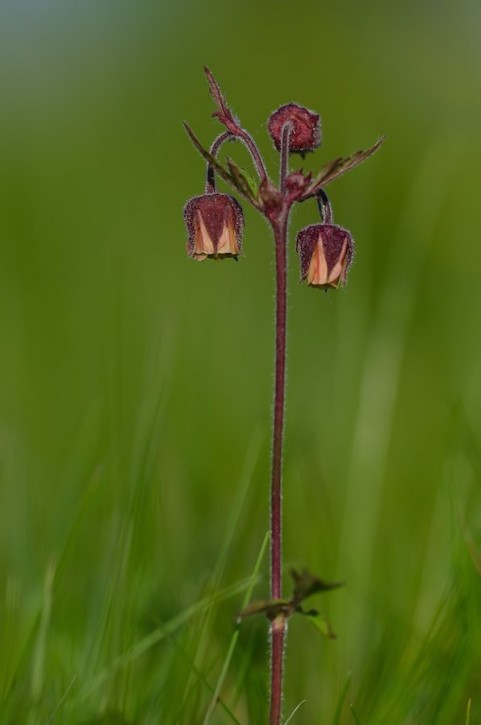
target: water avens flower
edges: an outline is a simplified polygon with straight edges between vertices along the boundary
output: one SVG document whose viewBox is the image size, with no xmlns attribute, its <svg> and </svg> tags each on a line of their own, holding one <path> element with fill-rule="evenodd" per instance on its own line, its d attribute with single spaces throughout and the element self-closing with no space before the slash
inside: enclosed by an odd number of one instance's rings
<svg viewBox="0 0 481 725">
<path fill-rule="evenodd" d="M 237 258 L 242 249 L 242 235 L 244 223 L 242 210 L 236 199 L 229 195 L 217 193 L 212 193 L 194 197 L 189 200 L 184 208 L 184 218 L 188 232 L 187 251 L 188 255 L 201 262 L 208 257 L 219 258 L 232 257 Z"/>
<path fill-rule="evenodd" d="M 346 283 L 348 269 L 352 260 L 354 248 L 352 237 L 348 231 L 337 225 L 322 223 L 308 226 L 300 231 L 297 237 L 296 247 L 299 255 L 301 271 L 301 279 L 307 281 L 308 285 L 325 289 L 335 288 Z"/>
</svg>

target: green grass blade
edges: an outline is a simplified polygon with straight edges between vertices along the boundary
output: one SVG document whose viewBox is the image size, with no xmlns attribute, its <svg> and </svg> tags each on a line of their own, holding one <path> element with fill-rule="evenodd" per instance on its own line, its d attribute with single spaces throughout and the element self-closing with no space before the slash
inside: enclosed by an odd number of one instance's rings
<svg viewBox="0 0 481 725">
<path fill-rule="evenodd" d="M 239 635 L 239 628 L 237 627 L 231 638 L 228 650 L 216 685 L 213 694 L 212 698 L 202 725 L 207 725 L 213 713 L 221 691 L 237 642 Z M 260 567 L 265 555 L 268 546 L 269 538 L 269 531 L 265 536 L 257 559 L 250 580 L 243 602 L 242 609 L 245 609 L 251 597 L 253 588 L 258 578 Z"/>
<path fill-rule="evenodd" d="M 127 651 L 115 659 L 109 666 L 94 677 L 90 682 L 85 685 L 77 695 L 76 702 L 82 702 L 114 674 L 140 657 L 161 641 L 184 625 L 197 614 L 214 605 L 247 589 L 251 586 L 251 578 L 232 585 L 209 597 L 204 598 L 156 629 Z"/>
</svg>

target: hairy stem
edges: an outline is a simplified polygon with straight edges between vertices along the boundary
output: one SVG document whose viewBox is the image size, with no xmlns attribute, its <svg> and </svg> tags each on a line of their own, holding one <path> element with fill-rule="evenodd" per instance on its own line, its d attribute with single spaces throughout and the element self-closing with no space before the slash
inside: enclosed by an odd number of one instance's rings
<svg viewBox="0 0 481 725">
<path fill-rule="evenodd" d="M 228 130 L 219 135 L 212 144 L 210 150 L 210 154 L 215 158 L 220 148 L 225 142 L 234 138 L 234 137 Z M 208 163 L 207 170 L 205 192 L 207 194 L 216 192 L 216 188 L 215 171 L 212 165 Z"/>
<path fill-rule="evenodd" d="M 285 184 L 289 169 L 289 139 L 292 128 L 292 122 L 288 122 L 282 127 L 281 146 L 280 169 L 280 190 L 283 195 L 285 192 Z"/>
<path fill-rule="evenodd" d="M 261 182 L 262 183 L 268 180 L 268 174 L 262 158 L 258 149 L 251 135 L 239 126 L 235 135 L 242 141 L 249 151 Z"/>
<path fill-rule="evenodd" d="M 286 209 L 274 225 L 276 264 L 276 332 L 275 355 L 275 383 L 272 460 L 271 503 L 271 599 L 282 598 L 282 462 L 286 361 L 286 322 L 287 300 L 287 231 L 288 209 Z M 271 622 L 271 682 L 270 725 L 279 725 L 281 716 L 282 696 L 284 638 L 286 627 L 284 617 L 280 616 Z"/>
<path fill-rule="evenodd" d="M 317 201 L 322 221 L 327 224 L 331 224 L 333 217 L 332 212 L 332 208 L 331 204 L 327 195 L 323 189 L 319 189 L 316 194 Z"/>
<path fill-rule="evenodd" d="M 250 154 L 260 179 L 261 183 L 268 179 L 267 172 L 264 163 L 255 143 L 249 133 L 239 127 L 238 131 L 234 133 L 230 131 L 226 131 L 221 134 L 215 139 L 210 148 L 210 154 L 215 157 L 223 144 L 227 141 L 238 140 L 246 147 Z M 215 168 L 208 162 L 206 179 L 205 192 L 207 194 L 216 192 Z"/>
</svg>

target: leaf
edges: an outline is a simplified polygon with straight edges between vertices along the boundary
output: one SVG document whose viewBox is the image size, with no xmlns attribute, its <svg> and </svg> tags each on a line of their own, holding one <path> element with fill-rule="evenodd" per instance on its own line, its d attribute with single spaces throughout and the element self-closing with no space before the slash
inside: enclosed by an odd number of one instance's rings
<svg viewBox="0 0 481 725">
<path fill-rule="evenodd" d="M 310 613 L 306 613 L 307 618 L 310 623 L 325 637 L 329 639 L 337 639 L 336 633 L 335 635 L 330 624 L 323 616 L 318 613 L 314 615 Z"/>
<path fill-rule="evenodd" d="M 229 157 L 227 163 L 231 176 L 235 181 L 237 189 L 242 189 L 246 198 L 249 198 L 253 205 L 257 206 L 257 189 L 253 180 L 249 177 L 245 171 L 240 169 Z"/>
<path fill-rule="evenodd" d="M 230 130 L 239 128 L 235 120 L 232 113 L 229 108 L 218 83 L 217 82 L 209 68 L 204 65 L 204 70 L 210 89 L 211 95 L 218 110 L 213 115 Z"/>
<path fill-rule="evenodd" d="M 351 673 L 348 673 L 347 677 L 339 698 L 334 716 L 333 725 L 340 725 L 341 716 L 344 705 L 347 695 L 351 681 L 352 677 Z"/>
<path fill-rule="evenodd" d="M 314 627 L 318 631 L 326 638 L 331 639 L 337 639 L 337 636 L 334 632 L 329 622 L 323 617 L 319 613 L 315 616 L 309 615 L 308 620 Z"/>
<path fill-rule="evenodd" d="M 344 582 L 328 582 L 314 575 L 305 568 L 301 573 L 292 568 L 291 575 L 294 581 L 294 589 L 292 598 L 295 603 L 299 604 L 308 597 L 316 593 L 330 591 L 344 586 Z"/>
<path fill-rule="evenodd" d="M 207 162 L 211 165 L 223 180 L 237 191 L 248 201 L 258 208 L 260 208 L 258 203 L 249 185 L 244 177 L 242 177 L 242 173 L 238 170 L 240 176 L 237 178 L 231 173 L 225 169 L 209 151 L 203 147 L 201 143 L 197 138 L 192 130 L 185 121 L 184 126 L 189 137 L 194 145 Z M 242 181 L 240 177 L 244 178 Z"/>
<path fill-rule="evenodd" d="M 356 724 L 357 725 L 361 725 L 361 722 L 354 708 L 354 707 L 353 703 L 350 703 L 350 707 L 351 713 Z"/>
<path fill-rule="evenodd" d="M 340 157 L 325 165 L 314 179 L 301 199 L 304 200 L 314 195 L 320 189 L 338 177 L 357 166 L 376 152 L 384 141 L 384 135 L 371 147 L 365 150 L 360 150 L 355 152 L 348 157 L 344 158 Z"/>
<path fill-rule="evenodd" d="M 270 600 L 261 600 L 250 604 L 238 614 L 238 622 L 247 617 L 259 614 L 265 614 L 270 619 L 275 619 L 280 614 L 285 614 L 290 607 L 291 603 L 290 600 L 284 599 L 274 599 Z"/>
</svg>

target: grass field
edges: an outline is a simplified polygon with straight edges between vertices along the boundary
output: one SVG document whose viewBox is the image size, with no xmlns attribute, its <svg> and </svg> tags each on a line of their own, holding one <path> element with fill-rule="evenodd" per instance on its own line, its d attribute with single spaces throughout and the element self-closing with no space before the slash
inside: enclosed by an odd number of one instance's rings
<svg viewBox="0 0 481 725">
<path fill-rule="evenodd" d="M 352 230 L 357 247 L 347 289 L 327 295 L 300 285 L 293 243 L 297 229 L 318 219 L 314 202 L 298 209 L 291 224 L 288 377 L 284 512 L 286 591 L 290 566 L 307 567 L 326 579 L 346 581 L 346 587 L 312 600 L 330 621 L 338 639 L 326 640 L 303 618 L 291 620 L 287 646 L 284 714 L 292 725 L 432 725 L 481 723 L 481 388 L 479 180 L 481 105 L 480 6 L 473 0 L 458 3 L 330 2 L 297 8 L 287 3 L 153 3 L 34 2 L 3 3 L 0 14 L 0 723 L 265 724 L 267 720 L 267 622 L 255 617 L 235 628 L 236 615 L 245 602 L 268 596 L 267 532 L 273 349 L 273 252 L 268 227 L 246 208 L 245 256 L 240 263 L 196 263 L 185 258 L 184 200 L 202 191 L 204 167 L 181 128 L 186 118 L 206 144 L 218 133 L 201 68 L 206 63 L 217 74 L 235 111 L 256 136 L 273 170 L 277 158 L 265 131 L 265 120 L 276 106 L 294 99 L 322 113 L 325 144 L 303 163 L 307 169 L 371 144 L 384 132 L 387 141 L 377 156 L 330 187 L 336 222 Z"/>
</svg>

